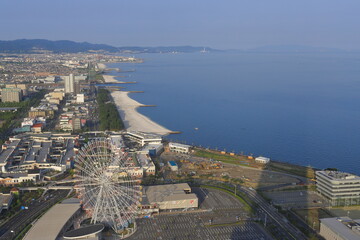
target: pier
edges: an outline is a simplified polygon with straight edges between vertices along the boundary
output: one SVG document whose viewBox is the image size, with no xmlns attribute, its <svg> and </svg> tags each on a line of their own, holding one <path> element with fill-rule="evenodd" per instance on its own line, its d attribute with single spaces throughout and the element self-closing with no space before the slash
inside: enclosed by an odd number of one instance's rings
<svg viewBox="0 0 360 240">
<path fill-rule="evenodd" d="M 141 105 L 138 107 L 156 107 L 156 105 Z"/>
</svg>

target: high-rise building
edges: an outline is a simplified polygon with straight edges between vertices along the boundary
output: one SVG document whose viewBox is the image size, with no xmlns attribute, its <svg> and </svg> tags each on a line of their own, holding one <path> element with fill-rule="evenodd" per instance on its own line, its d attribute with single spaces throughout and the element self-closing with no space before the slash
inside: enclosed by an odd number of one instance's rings
<svg viewBox="0 0 360 240">
<path fill-rule="evenodd" d="M 69 76 L 65 78 L 65 93 L 74 93 L 74 87 L 75 89 L 74 83 L 75 85 L 74 76 L 75 75 L 71 74 Z"/>
<path fill-rule="evenodd" d="M 20 102 L 22 99 L 22 90 L 18 88 L 5 88 L 1 89 L 1 98 L 2 102 Z"/>
</svg>

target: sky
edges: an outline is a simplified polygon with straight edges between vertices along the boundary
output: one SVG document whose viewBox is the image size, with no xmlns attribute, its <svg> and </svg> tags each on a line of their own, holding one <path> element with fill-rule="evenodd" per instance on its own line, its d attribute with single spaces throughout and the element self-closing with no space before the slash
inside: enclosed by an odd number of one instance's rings
<svg viewBox="0 0 360 240">
<path fill-rule="evenodd" d="M 354 0 L 243 0 L 115 0 L 8 0 L 0 0 L 0 40 L 29 39 L 70 40 L 81 42 L 102 43 L 118 46 L 177 46 L 181 45 L 206 46 L 221 49 L 246 49 L 268 45 L 300 45 L 350 49 L 360 49 L 360 0 Z"/>
</svg>

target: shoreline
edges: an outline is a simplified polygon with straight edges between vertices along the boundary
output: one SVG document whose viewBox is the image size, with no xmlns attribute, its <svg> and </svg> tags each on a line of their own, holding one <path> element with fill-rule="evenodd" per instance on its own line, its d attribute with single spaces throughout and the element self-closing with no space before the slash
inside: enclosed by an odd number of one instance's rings
<svg viewBox="0 0 360 240">
<path fill-rule="evenodd" d="M 125 83 L 122 81 L 116 80 L 115 77 L 117 76 L 108 75 L 104 74 L 102 75 L 104 79 L 105 84 L 106 83 Z"/>
<path fill-rule="evenodd" d="M 145 105 L 140 103 L 133 99 L 129 97 L 129 92 L 119 91 L 112 91 L 111 94 L 112 98 L 121 117 L 124 124 L 125 129 L 128 131 L 136 131 L 148 133 L 153 133 L 161 135 L 169 135 L 172 131 L 157 123 L 152 120 L 148 117 L 138 112 L 137 108 Z M 109 75 L 103 74 L 104 79 L 105 83 L 125 83 L 115 79 L 116 76 Z M 105 69 L 108 67 L 102 63 L 98 63 L 98 69 Z"/>
<path fill-rule="evenodd" d="M 153 133 L 161 135 L 169 135 L 172 131 L 164 127 L 138 112 L 137 109 L 139 107 L 144 106 L 144 105 L 129 97 L 129 93 L 122 91 L 114 91 L 110 93 L 112 97 L 125 126 L 126 130 L 131 131 L 138 131 L 148 133 Z"/>
<path fill-rule="evenodd" d="M 103 78 L 105 83 L 125 83 L 122 81 L 120 81 L 114 78 L 117 76 L 114 76 L 106 74 L 102 74 Z M 98 69 L 103 70 L 104 70 L 108 67 L 103 63 L 97 63 L 97 65 Z"/>
</svg>

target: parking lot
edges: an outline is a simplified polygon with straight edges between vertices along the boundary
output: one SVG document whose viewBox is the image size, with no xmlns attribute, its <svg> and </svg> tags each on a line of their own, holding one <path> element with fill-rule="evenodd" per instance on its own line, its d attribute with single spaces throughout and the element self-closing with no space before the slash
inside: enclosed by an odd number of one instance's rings
<svg viewBox="0 0 360 240">
<path fill-rule="evenodd" d="M 258 224 L 251 221 L 251 214 L 243 209 L 243 204 L 236 198 L 232 195 L 216 189 L 196 188 L 192 188 L 192 191 L 197 194 L 199 201 L 199 212 L 174 212 L 162 214 L 146 219 L 137 219 L 137 232 L 128 239 L 160 239 L 164 240 L 171 239 L 207 239 L 211 240 L 230 239 L 248 240 L 257 239 L 273 239 Z"/>
<path fill-rule="evenodd" d="M 278 205 L 286 207 L 299 208 L 323 207 L 329 206 L 328 205 L 327 200 L 314 191 L 278 191 L 274 192 L 264 192 L 265 196 L 271 199 L 274 205 Z"/>
<path fill-rule="evenodd" d="M 199 208 L 202 209 L 211 209 L 215 210 L 224 209 L 236 209 L 243 208 L 243 204 L 235 197 L 232 195 L 225 193 L 222 191 L 214 189 L 200 188 L 192 188 L 192 191 L 198 196 L 199 200 Z"/>
<path fill-rule="evenodd" d="M 137 221 L 138 227 L 137 232 L 128 239 L 136 239 L 140 240 L 144 239 L 160 239 L 164 240 L 171 239 L 207 239 L 211 240 L 230 239 L 248 240 L 257 239 L 273 239 L 267 235 L 261 227 L 255 223 L 251 222 L 241 222 L 237 224 L 226 226 L 206 226 L 203 221 L 200 215 L 207 215 L 203 213 L 201 214 L 188 214 L 172 216 L 161 215 L 150 219 L 140 219 Z"/>
</svg>

